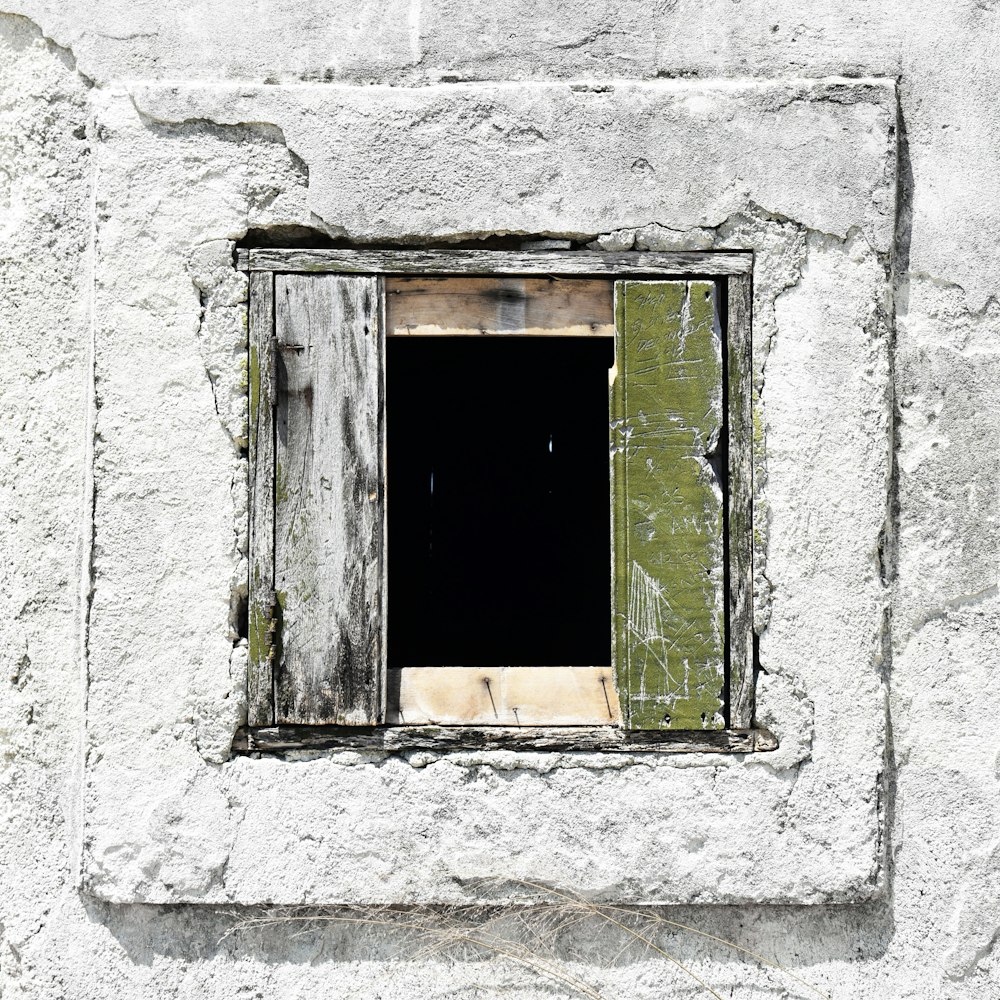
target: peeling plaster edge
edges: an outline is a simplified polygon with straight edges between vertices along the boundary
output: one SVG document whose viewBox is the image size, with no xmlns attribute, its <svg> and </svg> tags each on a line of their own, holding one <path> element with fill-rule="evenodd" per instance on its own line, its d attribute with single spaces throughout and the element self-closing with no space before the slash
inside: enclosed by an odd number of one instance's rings
<svg viewBox="0 0 1000 1000">
<path fill-rule="evenodd" d="M 37 19 L 18 11 L 3 9 L 0 13 L 0 17 L 18 18 L 28 22 L 36 29 L 43 41 L 64 55 L 69 63 L 73 72 L 77 73 L 89 89 L 99 85 L 96 79 L 83 71 L 80 67 L 78 60 L 72 46 L 69 42 L 61 42 L 48 32 Z"/>
<path fill-rule="evenodd" d="M 904 642 L 900 649 L 900 656 L 907 653 L 912 642 L 916 640 L 927 625 L 936 622 L 949 620 L 953 614 L 967 608 L 978 606 L 997 597 L 1000 592 L 1000 583 L 994 583 L 974 592 L 965 592 L 941 601 L 933 608 L 920 615 L 910 626 Z"/>
<path fill-rule="evenodd" d="M 962 284 L 952 279 L 945 278 L 925 270 L 906 270 L 898 272 L 896 295 L 898 301 L 905 303 L 905 308 L 898 310 L 901 315 L 909 316 L 909 297 L 911 285 L 915 283 L 926 284 L 944 291 L 951 291 L 961 294 L 964 300 L 964 311 L 970 319 L 976 320 L 981 319 L 993 308 L 1000 305 L 1000 293 L 989 293 L 976 297 L 976 292 L 971 292 Z"/>
<path fill-rule="evenodd" d="M 752 198 L 748 198 L 744 206 L 724 216 L 720 215 L 683 228 L 677 228 L 655 218 L 633 225 L 595 234 L 583 234 L 572 232 L 557 234 L 578 242 L 588 241 L 585 248 L 598 251 L 635 250 L 636 241 L 642 239 L 648 240 L 647 230 L 657 227 L 681 240 L 711 233 L 712 238 L 706 242 L 668 248 L 680 252 L 707 252 L 728 251 L 755 252 L 755 245 L 739 241 L 728 242 L 720 238 L 720 231 L 735 224 L 741 219 L 763 223 L 793 226 L 805 236 L 816 235 L 844 244 L 853 238 L 863 237 L 876 255 L 885 256 L 873 244 L 864 224 L 854 223 L 841 232 L 820 228 L 772 209 Z M 620 247 L 604 249 L 600 242 L 618 236 L 623 240 Z M 801 268 L 796 282 L 783 288 L 779 295 L 796 286 L 801 279 Z M 525 232 L 517 232 L 512 235 L 533 235 Z M 484 234 L 461 234 L 466 237 Z"/>
</svg>

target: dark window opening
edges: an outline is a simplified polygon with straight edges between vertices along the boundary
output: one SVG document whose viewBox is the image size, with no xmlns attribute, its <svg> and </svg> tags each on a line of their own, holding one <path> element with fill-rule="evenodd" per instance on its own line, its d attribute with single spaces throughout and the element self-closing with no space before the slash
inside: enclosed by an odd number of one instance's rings
<svg viewBox="0 0 1000 1000">
<path fill-rule="evenodd" d="M 608 371 L 614 360 L 613 339 L 606 337 L 388 337 L 386 342 L 387 610 L 388 666 L 599 666 L 611 663 L 611 559 L 608 442 Z"/>
</svg>

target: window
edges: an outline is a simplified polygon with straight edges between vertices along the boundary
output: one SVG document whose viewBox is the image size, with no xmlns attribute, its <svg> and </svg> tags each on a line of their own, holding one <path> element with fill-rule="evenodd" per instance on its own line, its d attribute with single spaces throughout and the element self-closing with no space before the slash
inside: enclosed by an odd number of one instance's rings
<svg viewBox="0 0 1000 1000">
<path fill-rule="evenodd" d="M 282 741 L 423 740 L 535 742 L 556 739 L 571 745 L 676 743 L 678 734 L 733 742 L 751 720 L 749 370 L 749 254 L 259 251 L 250 254 L 251 538 L 249 724 L 281 731 Z"/>
</svg>

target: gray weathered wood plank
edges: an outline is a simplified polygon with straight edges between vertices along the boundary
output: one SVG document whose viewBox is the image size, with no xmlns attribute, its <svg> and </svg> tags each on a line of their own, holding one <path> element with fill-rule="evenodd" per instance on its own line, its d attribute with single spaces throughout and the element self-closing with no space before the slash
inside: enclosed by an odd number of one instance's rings
<svg viewBox="0 0 1000 1000">
<path fill-rule="evenodd" d="M 493 750 L 637 753 L 743 753 L 772 751 L 778 747 L 778 740 L 766 729 L 681 732 L 667 731 L 628 732 L 616 727 L 489 727 L 392 726 L 375 729 L 350 729 L 335 727 L 279 726 L 263 728 L 245 728 L 237 734 L 233 748 L 236 753 L 280 752 L 289 750 L 360 749 L 392 753 L 419 750 L 445 753 L 466 750 Z"/>
<path fill-rule="evenodd" d="M 627 581 L 627 561 L 624 555 L 627 551 L 626 508 L 625 432 L 626 428 L 622 369 L 623 360 L 619 344 L 616 340 L 615 360 L 609 390 L 609 456 L 611 544 L 611 586 L 612 602 L 611 613 L 612 661 L 624 724 L 628 727 L 630 703 L 627 696 L 628 658 L 626 650 L 626 630 L 620 626 L 619 610 L 627 607 L 628 596 Z M 616 329 L 623 329 L 625 297 L 615 285 L 614 308 Z"/>
<path fill-rule="evenodd" d="M 384 715 L 381 596 L 382 528 L 381 439 L 381 335 L 376 278 L 372 277 L 288 274 L 275 276 L 279 393 L 276 446 L 275 588 L 280 609 L 281 640 L 277 663 L 277 722 L 365 726 L 381 721 Z"/>
<path fill-rule="evenodd" d="M 729 581 L 729 724 L 735 728 L 749 728 L 753 722 L 754 705 L 753 642 L 753 466 L 752 444 L 753 424 L 751 331 L 752 309 L 752 278 L 747 275 L 728 278 L 728 320 L 727 324 L 729 451 L 728 471 L 729 513 L 728 549 Z"/>
<path fill-rule="evenodd" d="M 274 723 L 273 657 L 274 625 L 274 402 L 274 324 L 273 275 L 264 271 L 250 274 L 248 325 L 248 361 L 249 418 L 248 435 L 249 479 L 249 543 L 247 712 L 250 725 L 269 725 Z"/>
<path fill-rule="evenodd" d="M 621 281 L 616 283 L 616 412 L 612 414 L 616 544 L 615 629 L 616 673 L 625 724 L 630 729 L 713 729 L 725 727 L 725 572 L 723 496 L 712 462 L 722 431 L 722 346 L 715 306 L 715 283 L 706 281 Z"/>
<path fill-rule="evenodd" d="M 385 334 L 387 327 L 385 277 L 380 275 L 374 278 L 379 355 L 377 379 L 378 406 L 377 411 L 377 441 L 380 497 L 378 514 L 379 546 L 379 568 L 377 600 L 380 620 L 378 638 L 379 648 L 377 706 L 377 716 L 380 723 L 385 723 L 387 715 L 389 687 L 387 676 L 388 626 L 387 616 L 388 600 L 388 588 L 386 550 L 388 539 L 388 512 L 386 420 L 386 389 Z"/>
<path fill-rule="evenodd" d="M 387 276 L 385 280 L 387 317 L 386 336 L 613 336 L 613 282 L 609 279 L 530 277 L 468 276 L 459 278 L 424 276 Z"/>
<path fill-rule="evenodd" d="M 632 276 L 651 275 L 690 275 L 721 276 L 750 273 L 752 266 L 752 253 L 747 251 L 715 252 L 672 252 L 526 251 L 517 252 L 476 250 L 370 250 L 253 248 L 246 252 L 245 265 L 250 271 L 263 270 L 310 273 L 332 272 L 374 274 L 379 273 L 417 274 L 493 274 L 536 275 L 559 274 Z"/>
</svg>

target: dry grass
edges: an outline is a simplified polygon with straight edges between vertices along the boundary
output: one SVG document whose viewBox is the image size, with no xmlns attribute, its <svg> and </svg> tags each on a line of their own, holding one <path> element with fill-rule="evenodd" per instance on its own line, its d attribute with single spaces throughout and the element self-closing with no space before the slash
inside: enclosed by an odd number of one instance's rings
<svg viewBox="0 0 1000 1000">
<path fill-rule="evenodd" d="M 239 914 L 223 938 L 260 928 L 299 924 L 303 933 L 326 924 L 352 925 L 402 936 L 400 954 L 408 960 L 450 959 L 456 961 L 476 954 L 498 957 L 588 1000 L 613 1000 L 581 976 L 557 944 L 582 925 L 595 923 L 607 946 L 606 931 L 611 930 L 623 942 L 614 958 L 636 950 L 662 960 L 693 982 L 702 994 L 721 1000 L 731 1000 L 735 993 L 726 998 L 687 965 L 677 959 L 659 940 L 668 934 L 688 934 L 730 950 L 800 987 L 805 996 L 831 1000 L 825 993 L 785 967 L 733 941 L 643 909 L 595 903 L 569 890 L 520 880 L 491 884 L 494 888 L 502 884 L 517 888 L 535 900 L 524 905 L 487 908 L 476 906 L 281 907 L 265 909 L 253 915 Z"/>
</svg>

